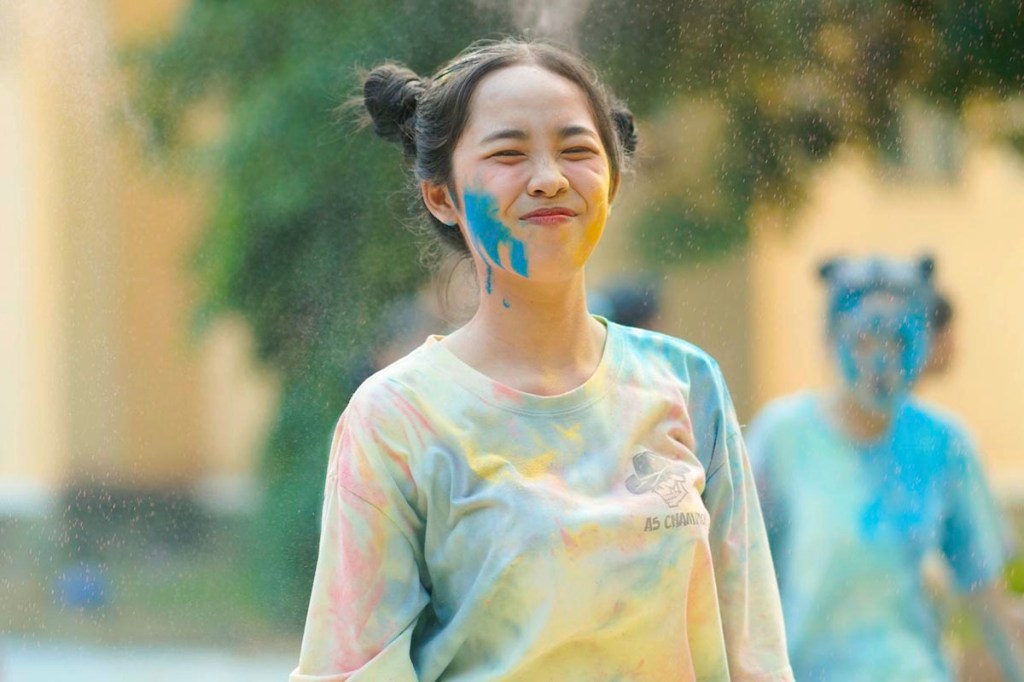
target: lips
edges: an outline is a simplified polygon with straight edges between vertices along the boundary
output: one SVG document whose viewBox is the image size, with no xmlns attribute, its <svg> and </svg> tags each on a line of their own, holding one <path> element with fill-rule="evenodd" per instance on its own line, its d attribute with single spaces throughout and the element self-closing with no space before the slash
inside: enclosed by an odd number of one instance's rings
<svg viewBox="0 0 1024 682">
<path fill-rule="evenodd" d="M 578 214 L 570 209 L 562 207 L 548 207 L 546 208 L 540 208 L 521 216 L 520 220 L 530 220 L 550 218 L 569 218 L 574 217 Z"/>
</svg>

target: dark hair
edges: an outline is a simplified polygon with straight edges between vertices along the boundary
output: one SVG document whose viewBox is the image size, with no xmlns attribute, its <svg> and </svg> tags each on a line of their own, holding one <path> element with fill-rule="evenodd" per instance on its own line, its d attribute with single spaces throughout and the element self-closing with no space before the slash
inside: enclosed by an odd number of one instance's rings
<svg viewBox="0 0 1024 682">
<path fill-rule="evenodd" d="M 834 333 L 840 317 L 859 306 L 865 296 L 880 291 L 903 297 L 925 307 L 925 314 L 930 317 L 933 313 L 935 261 L 929 254 L 910 260 L 893 259 L 880 256 L 857 258 L 832 258 L 820 264 L 817 269 L 818 277 L 824 281 L 828 289 L 828 332 L 830 336 Z"/>
<path fill-rule="evenodd" d="M 953 317 L 953 308 L 951 303 L 947 297 L 941 293 L 936 293 L 931 312 L 930 321 L 933 334 L 945 330 L 949 325 Z"/>
<path fill-rule="evenodd" d="M 549 43 L 507 39 L 500 41 L 483 41 L 474 43 L 445 65 L 431 78 L 424 79 L 400 64 L 387 62 L 367 73 L 363 87 L 363 102 L 375 133 L 384 139 L 401 143 L 405 159 L 411 163 L 416 179 L 447 187 L 455 194 L 452 176 L 452 155 L 469 117 L 469 104 L 478 84 L 488 74 L 512 65 L 533 64 L 570 80 L 582 89 L 590 104 L 601 140 L 608 155 L 613 179 L 620 176 L 626 161 L 635 152 L 637 140 L 633 115 L 603 85 L 592 68 L 582 57 Z M 468 247 L 458 229 L 445 224 L 426 211 L 428 220 L 444 244 L 468 254 Z"/>
<path fill-rule="evenodd" d="M 646 328 L 660 312 L 661 296 L 661 288 L 660 281 L 648 275 L 638 275 L 618 280 L 605 287 L 601 293 L 607 299 L 609 310 L 608 319 L 620 324 L 628 326 Z"/>
</svg>

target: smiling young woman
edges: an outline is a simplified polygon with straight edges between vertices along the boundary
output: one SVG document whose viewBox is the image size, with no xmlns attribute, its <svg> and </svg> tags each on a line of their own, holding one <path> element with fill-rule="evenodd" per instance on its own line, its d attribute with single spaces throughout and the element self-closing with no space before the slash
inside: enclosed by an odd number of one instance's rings
<svg viewBox="0 0 1024 682">
<path fill-rule="evenodd" d="M 545 43 L 509 41 L 474 44 L 427 80 L 394 63 L 375 68 L 366 79 L 363 98 L 377 134 L 401 143 L 416 175 L 427 217 L 443 242 L 469 255 L 479 277 L 480 305 L 470 322 L 446 337 L 430 337 L 421 347 L 367 380 L 353 396 L 336 429 L 325 492 L 321 547 L 299 664 L 291 680 L 789 680 L 775 576 L 739 427 L 722 375 L 712 358 L 684 341 L 611 323 L 587 312 L 584 266 L 602 234 L 625 163 L 637 144 L 631 116 L 579 57 Z"/>
</svg>

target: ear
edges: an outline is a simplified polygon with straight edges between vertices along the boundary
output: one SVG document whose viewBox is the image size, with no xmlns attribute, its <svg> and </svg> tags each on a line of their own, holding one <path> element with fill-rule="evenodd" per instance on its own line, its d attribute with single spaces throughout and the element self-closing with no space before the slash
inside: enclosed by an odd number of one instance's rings
<svg viewBox="0 0 1024 682">
<path fill-rule="evenodd" d="M 420 184 L 422 197 L 425 205 L 432 215 L 445 224 L 452 226 L 458 224 L 458 212 L 447 187 L 422 180 Z"/>
</svg>

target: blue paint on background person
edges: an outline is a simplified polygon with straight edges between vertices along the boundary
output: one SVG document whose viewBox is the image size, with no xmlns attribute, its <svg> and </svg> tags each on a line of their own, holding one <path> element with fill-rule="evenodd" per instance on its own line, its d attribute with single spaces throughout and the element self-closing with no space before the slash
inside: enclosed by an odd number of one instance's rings
<svg viewBox="0 0 1024 682">
<path fill-rule="evenodd" d="M 927 557 L 941 555 L 950 567 L 954 585 L 976 607 L 989 647 L 998 658 L 1007 679 L 1021 680 L 1020 654 L 1009 637 L 1006 616 L 999 599 L 1007 554 L 1000 516 L 967 433 L 953 418 L 912 398 L 910 392 L 929 358 L 935 300 L 932 259 L 911 262 L 871 258 L 829 261 L 819 271 L 828 288 L 828 339 L 843 382 L 826 393 L 804 392 L 775 401 L 760 413 L 746 433 L 780 586 L 791 661 L 797 680 L 949 680 L 953 674 L 940 644 L 940 623 L 923 582 L 922 568 Z"/>
</svg>

